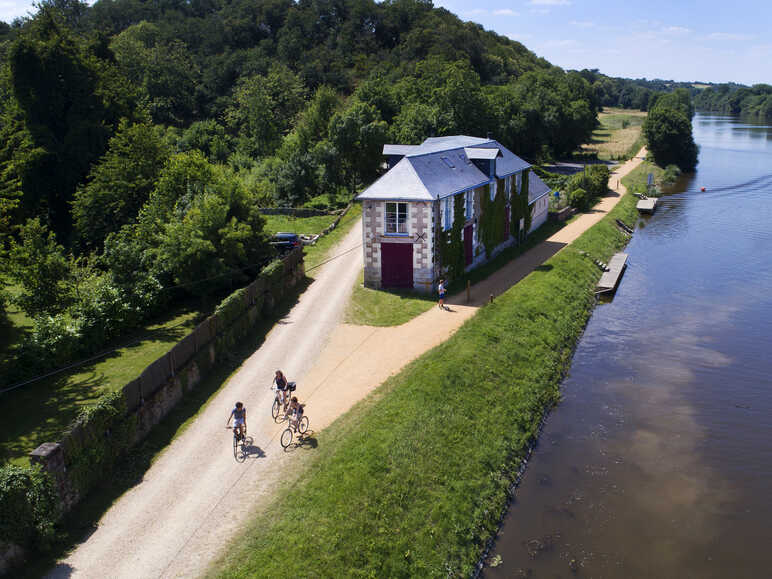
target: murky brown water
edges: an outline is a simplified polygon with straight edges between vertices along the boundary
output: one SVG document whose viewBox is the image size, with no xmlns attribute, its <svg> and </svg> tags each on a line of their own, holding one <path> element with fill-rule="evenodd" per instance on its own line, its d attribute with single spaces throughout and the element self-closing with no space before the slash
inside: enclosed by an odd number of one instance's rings
<svg viewBox="0 0 772 579">
<path fill-rule="evenodd" d="M 629 266 L 613 302 L 597 307 L 577 350 L 571 371 L 562 388 L 564 399 L 549 418 L 491 555 L 501 555 L 501 566 L 485 569 L 485 577 L 575 577 L 740 578 L 772 577 L 772 128 L 725 117 L 698 115 L 694 119 L 695 137 L 702 150 L 697 174 L 681 180 L 662 201 L 655 215 L 641 222 L 628 248 Z"/>
</svg>

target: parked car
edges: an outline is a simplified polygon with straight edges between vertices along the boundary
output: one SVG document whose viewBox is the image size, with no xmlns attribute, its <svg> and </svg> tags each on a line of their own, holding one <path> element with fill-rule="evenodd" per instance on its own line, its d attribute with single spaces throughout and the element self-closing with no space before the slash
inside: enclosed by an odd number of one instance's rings
<svg viewBox="0 0 772 579">
<path fill-rule="evenodd" d="M 280 255 L 286 254 L 295 248 L 301 245 L 301 241 L 299 235 L 295 233 L 280 232 L 273 235 L 270 242 Z"/>
</svg>

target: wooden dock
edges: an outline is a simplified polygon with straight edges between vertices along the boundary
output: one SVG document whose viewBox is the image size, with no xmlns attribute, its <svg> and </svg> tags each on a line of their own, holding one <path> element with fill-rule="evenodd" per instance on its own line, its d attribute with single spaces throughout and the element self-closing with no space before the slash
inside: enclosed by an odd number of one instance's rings
<svg viewBox="0 0 772 579">
<path fill-rule="evenodd" d="M 608 269 L 602 275 L 597 285 L 596 293 L 603 293 L 610 292 L 615 290 L 626 267 L 628 254 L 619 252 L 613 255 L 608 264 Z"/>
<path fill-rule="evenodd" d="M 637 203 L 636 208 L 640 213 L 644 213 L 653 214 L 657 204 L 657 198 L 641 198 Z"/>
</svg>

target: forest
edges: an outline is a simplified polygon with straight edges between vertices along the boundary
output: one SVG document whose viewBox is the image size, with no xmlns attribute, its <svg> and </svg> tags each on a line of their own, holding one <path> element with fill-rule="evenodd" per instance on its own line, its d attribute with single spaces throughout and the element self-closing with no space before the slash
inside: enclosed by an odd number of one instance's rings
<svg viewBox="0 0 772 579">
<path fill-rule="evenodd" d="M 695 106 L 699 109 L 724 113 L 743 115 L 763 121 L 772 121 L 772 86 L 765 84 L 757 84 L 750 87 L 734 84 L 722 84 L 717 86 L 711 86 L 697 93 L 694 98 Z"/>
<path fill-rule="evenodd" d="M 534 162 L 569 154 L 590 138 L 601 106 L 647 107 L 659 91 L 673 88 L 663 81 L 612 79 L 594 71 L 565 71 L 536 56 L 522 44 L 486 30 L 424 0 L 264 0 L 99 0 L 91 6 L 77 0 L 42 0 L 33 16 L 0 26 L 0 245 L 4 291 L 0 295 L 0 309 L 11 298 L 35 323 L 19 352 L 18 372 L 34 372 L 84 356 L 156 314 L 172 301 L 222 293 L 247 282 L 272 255 L 258 206 L 343 205 L 381 172 L 381 147 L 386 142 L 414 144 L 430 136 L 453 134 L 490 135 L 523 157 Z"/>
</svg>

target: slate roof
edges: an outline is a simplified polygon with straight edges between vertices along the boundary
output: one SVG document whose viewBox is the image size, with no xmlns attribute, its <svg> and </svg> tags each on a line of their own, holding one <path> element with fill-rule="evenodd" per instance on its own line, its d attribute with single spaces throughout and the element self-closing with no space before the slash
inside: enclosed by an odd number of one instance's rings
<svg viewBox="0 0 772 579">
<path fill-rule="evenodd" d="M 551 191 L 549 187 L 533 172 L 530 172 L 528 177 L 529 185 L 529 205 L 538 199 Z"/>
<path fill-rule="evenodd" d="M 475 166 L 471 159 L 496 159 L 496 176 L 500 178 L 531 166 L 494 140 L 461 135 L 429 138 L 420 145 L 384 145 L 383 155 L 402 157 L 393 167 L 359 195 L 356 199 L 377 200 L 420 201 L 440 199 L 459 192 L 474 188 L 489 182 L 489 177 Z"/>
</svg>

